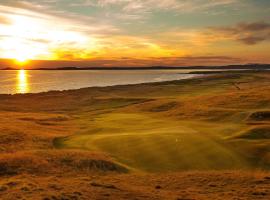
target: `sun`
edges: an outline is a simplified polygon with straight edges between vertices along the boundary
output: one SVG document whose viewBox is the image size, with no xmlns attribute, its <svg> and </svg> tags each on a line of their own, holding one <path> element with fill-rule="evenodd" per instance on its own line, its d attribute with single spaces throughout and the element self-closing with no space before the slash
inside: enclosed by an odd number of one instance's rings
<svg viewBox="0 0 270 200">
<path fill-rule="evenodd" d="M 19 57 L 15 58 L 17 62 L 18 62 L 22 63 L 27 62 L 28 58 L 24 57 Z"/>
<path fill-rule="evenodd" d="M 18 65 L 22 66 L 26 64 L 28 61 L 27 59 L 17 59 L 16 57 L 15 61 Z"/>
<path fill-rule="evenodd" d="M 14 56 L 15 62 L 19 65 L 24 65 L 28 62 L 29 58 L 25 56 Z"/>
</svg>

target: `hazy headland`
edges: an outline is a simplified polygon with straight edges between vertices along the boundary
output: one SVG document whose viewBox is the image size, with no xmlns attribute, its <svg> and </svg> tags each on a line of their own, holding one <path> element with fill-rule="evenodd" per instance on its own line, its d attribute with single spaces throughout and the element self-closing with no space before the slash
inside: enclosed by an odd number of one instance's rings
<svg viewBox="0 0 270 200">
<path fill-rule="evenodd" d="M 266 71 L 233 72 L 211 73 L 206 76 L 184 80 L 144 84 L 88 88 L 58 92 L 58 91 L 33 94 L 0 95 L 0 199 L 41 199 L 45 200 L 68 199 L 204 199 L 270 199 L 270 72 Z"/>
</svg>

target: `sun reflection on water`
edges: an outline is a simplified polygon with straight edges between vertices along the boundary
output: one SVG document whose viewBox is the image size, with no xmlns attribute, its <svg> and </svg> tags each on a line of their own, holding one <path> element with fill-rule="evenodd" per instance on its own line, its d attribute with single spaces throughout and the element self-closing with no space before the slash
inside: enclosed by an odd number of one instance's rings
<svg viewBox="0 0 270 200">
<path fill-rule="evenodd" d="M 18 70 L 17 73 L 17 77 L 16 92 L 19 93 L 23 93 L 21 94 L 29 92 L 29 88 L 28 77 L 27 71 L 22 69 L 23 70 Z"/>
</svg>

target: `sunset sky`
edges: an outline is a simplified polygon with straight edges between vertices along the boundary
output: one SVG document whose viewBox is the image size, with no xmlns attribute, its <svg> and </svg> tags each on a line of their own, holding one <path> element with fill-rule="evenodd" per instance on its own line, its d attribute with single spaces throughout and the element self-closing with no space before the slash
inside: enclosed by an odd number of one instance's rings
<svg viewBox="0 0 270 200">
<path fill-rule="evenodd" d="M 2 66 L 10 62 L 4 59 L 15 59 L 19 62 L 25 62 L 29 60 L 52 60 L 51 62 L 41 61 L 36 61 L 38 67 L 50 67 L 49 63 L 58 63 L 58 66 L 75 66 L 79 67 L 92 66 L 145 66 L 162 65 L 171 66 L 204 65 L 219 65 L 251 63 L 270 63 L 270 0 L 264 0 L 75 0 L 0 0 L 0 55 Z"/>
</svg>

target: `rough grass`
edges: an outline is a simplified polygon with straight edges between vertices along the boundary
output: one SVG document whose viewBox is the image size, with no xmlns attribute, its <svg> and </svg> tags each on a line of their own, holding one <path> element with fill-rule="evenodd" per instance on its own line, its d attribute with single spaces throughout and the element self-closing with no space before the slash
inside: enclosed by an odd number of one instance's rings
<svg viewBox="0 0 270 200">
<path fill-rule="evenodd" d="M 269 139 L 270 139 L 270 126 L 261 126 L 257 127 L 254 127 L 249 129 L 245 131 L 240 133 L 240 134 L 235 136 L 234 138 L 245 139 L 255 140 L 259 140 L 264 139 L 262 140 Z"/>
<path fill-rule="evenodd" d="M 46 151 L 24 151 L 13 153 L 5 153 L 0 156 L 0 176 L 15 175 L 25 173 L 39 175 L 44 175 L 60 173 L 69 173 L 73 172 L 77 173 L 88 172 L 116 172 L 121 173 L 129 171 L 124 167 L 112 161 L 109 157 L 99 153 L 94 153 L 82 151 L 75 150 L 71 151 L 48 150 Z"/>
<path fill-rule="evenodd" d="M 253 172 L 247 171 L 211 171 L 197 172 L 192 172 L 171 173 L 159 174 L 118 174 L 102 176 L 88 176 L 78 175 L 71 177 L 62 173 L 57 176 L 31 176 L 19 175 L 0 180 L 0 198 L 5 200 L 24 199 L 65 200 L 88 199 L 98 200 L 102 199 L 123 200 L 129 199 L 148 200 L 167 199 L 171 200 L 182 199 L 197 199 L 204 200 L 213 199 L 220 200 L 243 199 L 252 199 L 269 200 L 270 178 L 269 173 L 260 171 Z"/>
</svg>

